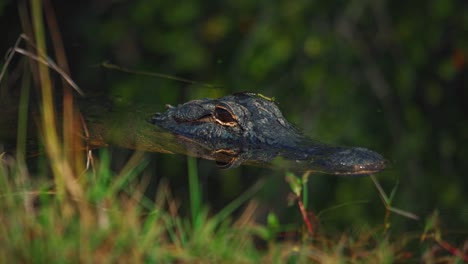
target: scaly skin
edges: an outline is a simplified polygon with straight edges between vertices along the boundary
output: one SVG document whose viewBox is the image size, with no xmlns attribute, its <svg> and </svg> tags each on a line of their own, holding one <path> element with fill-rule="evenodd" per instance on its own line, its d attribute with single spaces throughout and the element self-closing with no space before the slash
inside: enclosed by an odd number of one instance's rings
<svg viewBox="0 0 468 264">
<path fill-rule="evenodd" d="M 251 93 L 240 93 L 216 99 L 204 99 L 191 101 L 176 107 L 170 107 L 165 113 L 153 114 L 156 106 L 137 106 L 117 105 L 101 98 L 85 98 L 80 103 L 82 113 L 89 132 L 86 136 L 88 146 L 95 147 L 114 145 L 151 152 L 172 153 L 188 155 L 216 161 L 222 167 L 235 167 L 241 164 L 252 164 L 264 166 L 283 167 L 289 170 L 322 172 L 331 174 L 352 175 L 366 175 L 378 172 L 385 168 L 386 162 L 381 155 L 364 148 L 335 146 L 317 142 L 306 137 L 285 119 L 275 103 L 267 97 Z M 0 126 L 7 129 L 0 130 L 0 142 L 15 142 L 17 113 L 7 113 L 6 118 L 0 118 Z M 31 126 L 30 135 L 33 139 L 35 130 Z"/>
<path fill-rule="evenodd" d="M 221 164 L 227 166 L 237 166 L 243 163 L 258 163 L 267 164 L 278 158 L 288 161 L 287 167 L 293 169 L 318 171 L 331 174 L 348 175 L 369 175 L 383 170 L 387 163 L 381 155 L 366 148 L 333 146 L 308 139 L 286 120 L 275 103 L 266 97 L 251 93 L 239 93 L 216 99 L 204 99 L 191 101 L 176 107 L 170 106 L 166 112 L 154 115 L 151 122 L 173 133 L 182 142 L 186 142 L 187 148 L 197 156 L 218 160 L 217 155 L 221 157 Z M 200 145 L 204 151 L 196 150 Z M 193 146 L 197 146 L 194 151 Z"/>
</svg>

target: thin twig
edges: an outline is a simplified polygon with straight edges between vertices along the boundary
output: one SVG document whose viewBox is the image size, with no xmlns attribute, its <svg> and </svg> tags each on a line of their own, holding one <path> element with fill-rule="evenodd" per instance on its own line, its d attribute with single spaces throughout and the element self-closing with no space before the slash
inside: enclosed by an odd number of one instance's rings
<svg viewBox="0 0 468 264">
<path fill-rule="evenodd" d="M 15 53 L 18 53 L 30 58 L 49 67 L 55 71 L 69 84 L 73 87 L 76 92 L 83 96 L 85 94 L 74 81 L 50 58 L 47 55 L 41 54 L 32 41 L 25 34 L 21 34 L 15 43 L 14 47 L 7 52 L 7 56 L 5 64 L 0 74 L 0 82 L 5 74 L 7 68 L 11 61 Z M 23 40 L 34 48 L 38 54 L 38 56 L 24 49 L 19 47 L 21 40 Z"/>
<path fill-rule="evenodd" d="M 101 66 L 108 69 L 117 70 L 123 72 L 137 74 L 151 76 L 168 79 L 183 82 L 185 83 L 199 85 L 204 86 L 210 88 L 222 88 L 222 86 L 209 84 L 201 82 L 191 80 L 170 75 L 159 73 L 144 71 L 136 71 L 107 62 L 102 62 Z"/>
<path fill-rule="evenodd" d="M 386 209 L 387 210 L 397 214 L 414 220 L 418 220 L 421 219 L 417 215 L 410 212 L 406 211 L 390 206 L 388 198 L 383 189 L 377 180 L 374 175 L 370 175 L 370 179 L 371 178 L 379 193 L 379 195 Z"/>
<path fill-rule="evenodd" d="M 21 48 L 15 48 L 14 51 L 21 54 L 31 58 L 51 68 L 64 78 L 68 84 L 69 83 L 82 97 L 84 94 L 83 92 L 71 78 L 61 69 L 49 58 L 48 57 L 42 58 L 31 53 Z"/>
<path fill-rule="evenodd" d="M 14 47 L 14 48 L 8 50 L 5 57 L 6 57 L 6 60 L 4 65 L 0 74 L 0 83 L 1 81 L 2 80 L 7 68 L 11 61 L 15 53 L 14 51 L 19 45 L 22 39 L 22 35 L 20 35 L 16 41 Z"/>
</svg>

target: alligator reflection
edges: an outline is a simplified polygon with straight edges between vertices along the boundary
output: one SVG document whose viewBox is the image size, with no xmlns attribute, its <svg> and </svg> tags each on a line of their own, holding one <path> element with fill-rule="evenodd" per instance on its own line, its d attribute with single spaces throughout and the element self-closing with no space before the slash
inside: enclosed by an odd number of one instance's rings
<svg viewBox="0 0 468 264">
<path fill-rule="evenodd" d="M 270 166 L 278 159 L 282 160 L 281 165 L 289 169 L 304 171 L 308 170 L 339 175 L 369 175 L 383 170 L 386 166 L 387 162 L 380 154 L 361 147 L 345 147 L 329 145 L 312 140 L 306 137 L 286 120 L 277 106 L 272 100 L 260 95 L 251 93 L 239 93 L 216 99 L 204 99 L 190 101 L 177 107 L 171 106 L 163 113 L 155 114 L 151 119 L 151 123 L 171 133 L 181 148 L 176 148 L 174 152 L 217 161 L 218 165 L 227 168 L 236 167 L 242 164 L 252 164 Z"/>
</svg>

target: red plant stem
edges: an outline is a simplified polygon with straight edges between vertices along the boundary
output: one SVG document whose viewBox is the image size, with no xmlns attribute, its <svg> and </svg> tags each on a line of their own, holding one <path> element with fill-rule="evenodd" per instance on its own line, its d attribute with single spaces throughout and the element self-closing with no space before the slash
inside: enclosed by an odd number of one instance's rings
<svg viewBox="0 0 468 264">
<path fill-rule="evenodd" d="M 305 223 L 307 227 L 308 233 L 313 236 L 314 235 L 314 231 L 311 223 L 308 217 L 306 209 L 305 209 L 303 204 L 301 200 L 299 198 L 298 200 L 298 205 L 302 216 Z"/>
<path fill-rule="evenodd" d="M 464 262 L 468 262 L 468 255 L 464 255 L 460 250 L 454 247 L 449 243 L 444 240 L 439 239 L 441 240 L 436 240 L 441 247 L 448 251 L 453 255 L 460 257 Z"/>
</svg>

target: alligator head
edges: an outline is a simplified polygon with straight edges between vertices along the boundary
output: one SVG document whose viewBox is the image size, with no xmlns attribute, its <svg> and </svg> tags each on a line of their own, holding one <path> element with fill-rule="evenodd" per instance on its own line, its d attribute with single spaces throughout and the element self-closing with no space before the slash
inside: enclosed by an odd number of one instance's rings
<svg viewBox="0 0 468 264">
<path fill-rule="evenodd" d="M 223 165 L 230 166 L 237 166 L 242 163 L 269 163 L 277 157 L 289 161 L 289 167 L 304 170 L 318 171 L 331 174 L 360 175 L 367 175 L 383 170 L 387 163 L 380 154 L 364 148 L 334 146 L 315 141 L 306 137 L 285 119 L 278 107 L 273 100 L 254 93 L 238 93 L 217 99 L 204 99 L 190 101 L 177 107 L 171 106 L 163 113 L 155 114 L 152 118 L 152 123 L 171 132 L 189 147 L 197 149 L 191 151 L 193 155 L 216 160 Z"/>
</svg>

